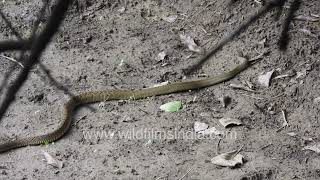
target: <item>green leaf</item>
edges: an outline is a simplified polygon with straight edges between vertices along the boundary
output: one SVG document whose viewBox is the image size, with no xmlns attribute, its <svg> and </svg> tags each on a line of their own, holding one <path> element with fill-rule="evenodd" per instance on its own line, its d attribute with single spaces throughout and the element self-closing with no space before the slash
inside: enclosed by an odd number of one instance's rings
<svg viewBox="0 0 320 180">
<path fill-rule="evenodd" d="M 177 112 L 182 106 L 182 102 L 180 101 L 171 101 L 173 102 L 169 102 L 164 104 L 160 106 L 160 109 L 166 112 Z"/>
</svg>

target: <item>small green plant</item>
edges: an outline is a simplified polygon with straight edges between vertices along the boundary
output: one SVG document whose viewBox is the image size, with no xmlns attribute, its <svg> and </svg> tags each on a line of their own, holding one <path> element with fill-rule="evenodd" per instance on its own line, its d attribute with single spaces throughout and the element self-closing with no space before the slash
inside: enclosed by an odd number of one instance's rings
<svg viewBox="0 0 320 180">
<path fill-rule="evenodd" d="M 49 140 L 45 140 L 40 144 L 47 145 L 51 142 Z"/>
</svg>

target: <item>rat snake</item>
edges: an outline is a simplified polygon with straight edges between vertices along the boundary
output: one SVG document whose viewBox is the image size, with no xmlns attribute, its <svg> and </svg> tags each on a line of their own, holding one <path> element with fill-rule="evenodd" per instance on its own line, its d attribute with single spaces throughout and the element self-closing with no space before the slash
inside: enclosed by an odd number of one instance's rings
<svg viewBox="0 0 320 180">
<path fill-rule="evenodd" d="M 63 121 L 57 129 L 52 132 L 43 135 L 24 138 L 6 142 L 0 144 L 0 152 L 4 152 L 13 149 L 30 145 L 36 145 L 48 143 L 55 141 L 59 139 L 69 130 L 71 123 L 71 115 L 73 110 L 79 105 L 84 104 L 106 101 L 114 100 L 137 99 L 168 94 L 202 88 L 214 85 L 228 80 L 234 77 L 248 67 L 250 63 L 247 59 L 240 57 L 239 58 L 242 62 L 232 70 L 221 74 L 216 76 L 210 76 L 204 79 L 184 81 L 180 82 L 176 82 L 162 86 L 139 89 L 131 90 L 116 90 L 94 91 L 86 92 L 70 98 L 64 105 Z"/>
</svg>

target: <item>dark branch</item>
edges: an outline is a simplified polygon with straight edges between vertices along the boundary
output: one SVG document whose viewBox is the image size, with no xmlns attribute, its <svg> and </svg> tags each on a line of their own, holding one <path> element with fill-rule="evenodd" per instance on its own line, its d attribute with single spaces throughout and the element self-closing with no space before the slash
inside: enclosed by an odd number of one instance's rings
<svg viewBox="0 0 320 180">
<path fill-rule="evenodd" d="M 287 48 L 289 40 L 289 36 L 288 32 L 290 27 L 290 23 L 294 17 L 295 12 L 298 10 L 301 4 L 300 0 L 293 0 L 295 1 L 291 4 L 288 15 L 287 16 L 284 23 L 281 34 L 278 44 L 279 44 L 279 48 L 281 51 L 285 51 Z"/>
<path fill-rule="evenodd" d="M 220 50 L 222 49 L 222 47 L 232 40 L 237 36 L 238 36 L 254 22 L 273 8 L 278 6 L 281 5 L 282 0 L 276 1 L 278 0 L 275 0 L 268 3 L 263 7 L 254 15 L 250 16 L 248 20 L 241 24 L 237 29 L 227 36 L 221 41 L 206 55 L 202 58 L 194 65 L 184 70 L 184 73 L 187 75 L 191 74 L 193 72 L 198 69 L 209 59 L 216 53 Z"/>
<path fill-rule="evenodd" d="M 38 37 L 33 41 L 31 48 L 31 53 L 29 57 L 25 59 L 24 64 L 25 68 L 22 69 L 15 80 L 11 86 L 9 86 L 3 101 L 0 107 L 0 120 L 6 112 L 11 103 L 15 100 L 15 96 L 24 83 L 27 79 L 29 74 L 30 69 L 38 62 L 40 57 L 50 41 L 53 36 L 57 31 L 63 20 L 66 12 L 72 0 L 59 0 L 49 19 L 48 23 Z"/>
<path fill-rule="evenodd" d="M 0 53 L 5 51 L 16 50 L 26 50 L 30 49 L 31 43 L 29 41 L 25 40 L 7 40 L 5 41 L 1 41 L 0 44 Z"/>
</svg>

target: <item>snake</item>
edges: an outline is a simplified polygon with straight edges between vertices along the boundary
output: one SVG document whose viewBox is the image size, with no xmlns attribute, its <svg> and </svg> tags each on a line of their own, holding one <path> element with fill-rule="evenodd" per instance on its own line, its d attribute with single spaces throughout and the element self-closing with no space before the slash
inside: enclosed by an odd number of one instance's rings
<svg viewBox="0 0 320 180">
<path fill-rule="evenodd" d="M 28 137 L 0 143 L 0 153 L 4 152 L 21 147 L 51 143 L 63 137 L 67 132 L 69 130 L 72 123 L 71 115 L 75 108 L 81 105 L 94 103 L 115 100 L 135 100 L 155 96 L 165 95 L 174 93 L 183 92 L 191 90 L 195 90 L 215 85 L 229 80 L 233 78 L 248 67 L 252 63 L 246 58 L 242 57 L 238 57 L 240 63 L 235 67 L 229 71 L 220 74 L 215 76 L 209 76 L 205 78 L 201 79 L 188 80 L 182 81 L 178 81 L 168 84 L 160 86 L 144 88 L 140 89 L 118 89 L 114 90 L 92 91 L 84 92 L 77 95 L 73 96 L 64 104 L 63 111 L 62 121 L 56 129 L 49 133 L 43 135 Z"/>
</svg>

